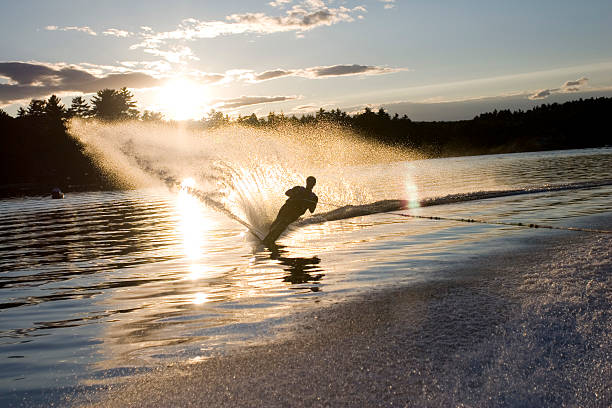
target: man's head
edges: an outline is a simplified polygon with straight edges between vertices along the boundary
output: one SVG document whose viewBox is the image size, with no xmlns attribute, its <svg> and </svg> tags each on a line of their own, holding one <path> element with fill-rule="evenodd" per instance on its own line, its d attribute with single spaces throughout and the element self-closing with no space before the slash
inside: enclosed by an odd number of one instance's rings
<svg viewBox="0 0 612 408">
<path fill-rule="evenodd" d="M 308 176 L 306 180 L 306 187 L 308 190 L 312 190 L 312 189 L 316 183 L 316 181 L 315 177 L 311 176 Z"/>
</svg>

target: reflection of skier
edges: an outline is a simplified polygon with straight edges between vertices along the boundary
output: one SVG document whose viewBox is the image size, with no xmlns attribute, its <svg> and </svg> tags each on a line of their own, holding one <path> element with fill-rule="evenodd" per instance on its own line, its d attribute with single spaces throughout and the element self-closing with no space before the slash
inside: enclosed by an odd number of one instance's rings
<svg viewBox="0 0 612 408">
<path fill-rule="evenodd" d="M 262 240 L 267 244 L 272 244 L 289 225 L 296 220 L 308 210 L 312 213 L 314 212 L 319 198 L 311 191 L 316 183 L 315 177 L 309 176 L 306 180 L 306 187 L 300 186 L 295 186 L 284 193 L 289 197 L 286 202 L 281 208 L 274 222 L 271 224 L 269 234 Z"/>
</svg>

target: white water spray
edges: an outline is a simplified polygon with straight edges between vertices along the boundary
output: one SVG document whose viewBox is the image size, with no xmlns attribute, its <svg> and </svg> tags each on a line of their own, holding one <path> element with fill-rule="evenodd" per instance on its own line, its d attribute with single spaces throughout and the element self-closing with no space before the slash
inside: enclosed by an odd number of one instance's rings
<svg viewBox="0 0 612 408">
<path fill-rule="evenodd" d="M 284 191 L 295 185 L 302 185 L 306 176 L 313 175 L 318 178 L 317 192 L 322 202 L 349 203 L 368 203 L 373 199 L 367 180 L 352 175 L 351 167 L 411 159 L 417 157 L 403 150 L 363 140 L 348 130 L 332 125 L 297 127 L 287 126 L 272 130 L 232 126 L 206 130 L 169 123 L 125 122 L 110 124 L 89 120 L 72 120 L 68 131 L 85 145 L 87 153 L 94 157 L 98 164 L 121 184 L 133 188 L 141 188 L 167 185 L 178 186 L 187 178 L 193 179 L 203 201 L 214 208 L 244 220 L 257 228 L 263 229 L 271 222 L 285 198 Z"/>
</svg>

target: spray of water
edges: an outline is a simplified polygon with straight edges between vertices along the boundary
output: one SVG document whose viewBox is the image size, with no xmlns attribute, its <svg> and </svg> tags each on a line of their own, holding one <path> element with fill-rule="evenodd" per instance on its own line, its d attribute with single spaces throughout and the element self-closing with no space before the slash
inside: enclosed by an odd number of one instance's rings
<svg viewBox="0 0 612 408">
<path fill-rule="evenodd" d="M 274 129 L 257 129 L 235 125 L 206 130 L 169 123 L 124 122 L 111 124 L 88 120 L 72 120 L 69 125 L 69 133 L 84 144 L 87 153 L 95 159 L 99 166 L 121 185 L 133 188 L 163 186 L 178 187 L 185 179 L 193 179 L 189 187 L 196 189 L 206 204 L 231 216 L 243 219 L 258 229 L 265 229 L 284 200 L 284 191 L 295 184 L 303 185 L 306 176 L 313 175 L 321 181 L 317 186 L 317 192 L 322 202 L 343 203 L 368 203 L 372 198 L 367 183 L 352 174 L 351 168 L 416 158 L 417 154 L 365 140 L 349 130 L 332 124 L 303 127 L 285 126 Z"/>
</svg>

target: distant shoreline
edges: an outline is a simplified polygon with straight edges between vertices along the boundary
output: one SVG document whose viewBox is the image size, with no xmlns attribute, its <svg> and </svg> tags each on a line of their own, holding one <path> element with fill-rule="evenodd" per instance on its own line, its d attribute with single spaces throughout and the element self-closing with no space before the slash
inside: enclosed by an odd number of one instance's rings
<svg viewBox="0 0 612 408">
<path fill-rule="evenodd" d="M 39 183 L 32 182 L 0 184 L 0 199 L 18 198 L 25 197 L 50 197 L 52 189 L 58 186 L 48 181 Z M 63 184 L 60 188 L 64 193 L 85 192 L 129 191 L 134 189 L 99 183 L 90 183 L 86 184 Z M 605 149 L 612 148 L 611 144 L 597 147 L 573 148 L 549 150 L 523 151 L 491 153 L 471 154 L 448 156 L 428 157 L 424 160 L 432 159 L 492 155 L 530 153 L 575 150 L 598 149 Z"/>
<path fill-rule="evenodd" d="M 416 122 L 407 117 L 391 116 L 381 108 L 377 113 L 366 107 L 364 112 L 351 115 L 338 109 L 329 111 L 321 109 L 315 114 L 298 117 L 271 113 L 266 117 L 248 116 L 231 119 L 219 112 L 211 113 L 209 117 L 189 125 L 197 132 L 232 126 L 274 131 L 289 135 L 295 128 L 307 133 L 311 129 L 327 132 L 347 130 L 363 141 L 405 150 L 425 158 L 440 158 L 604 147 L 612 145 L 612 133 L 605 131 L 609 126 L 609 113 L 612 109 L 612 98 L 602 97 L 548 105 L 544 104 L 527 111 L 498 110 L 481 114 L 470 120 L 439 122 Z M 99 167 L 95 160 L 86 153 L 84 145 L 68 133 L 67 125 L 74 112 L 58 104 L 58 99 L 52 97 L 47 101 L 32 101 L 30 107 L 16 119 L 0 110 L 0 197 L 48 194 L 54 186 L 67 191 L 103 191 L 121 189 L 127 187 Z M 80 120 L 111 124 L 131 121 L 156 126 L 162 123 L 172 127 L 172 123 L 162 122 L 160 116 L 147 113 L 141 115 L 136 109 L 128 109 L 123 116 L 107 118 L 94 110 L 83 113 Z"/>
</svg>

